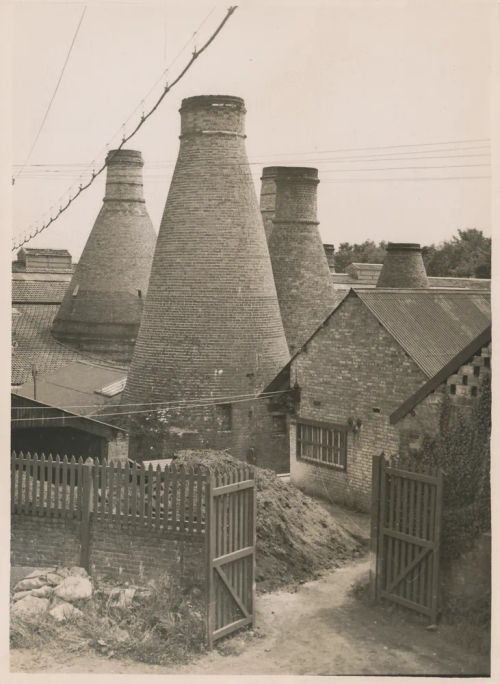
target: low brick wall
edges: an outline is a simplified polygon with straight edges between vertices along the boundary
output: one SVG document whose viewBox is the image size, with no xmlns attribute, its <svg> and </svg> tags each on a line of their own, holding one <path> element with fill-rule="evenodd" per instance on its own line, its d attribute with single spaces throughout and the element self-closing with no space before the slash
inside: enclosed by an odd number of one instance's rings
<svg viewBox="0 0 500 684">
<path fill-rule="evenodd" d="M 151 579 L 164 573 L 179 576 L 186 585 L 203 583 L 206 570 L 204 543 L 199 541 L 173 540 L 148 532 L 98 523 L 91 527 L 90 572 L 95 575 L 106 574 L 111 576 L 143 580 Z"/>
<path fill-rule="evenodd" d="M 75 520 L 60 518 L 41 517 L 24 515 L 13 515 L 11 519 L 11 565 L 30 566 L 43 566 L 62 565 L 71 566 L 80 564 L 80 523 Z"/>
<path fill-rule="evenodd" d="M 203 584 L 206 572 L 205 547 L 203 540 L 180 540 L 168 539 L 150 530 L 141 530 L 119 525 L 90 521 L 90 542 L 89 571 L 95 576 L 106 575 L 118 578 L 142 581 L 156 577 L 164 573 L 178 577 L 183 585 L 188 586 Z M 78 520 L 21 515 L 12 515 L 11 524 L 11 565 L 27 566 L 80 565 L 81 541 L 81 524 Z"/>
</svg>

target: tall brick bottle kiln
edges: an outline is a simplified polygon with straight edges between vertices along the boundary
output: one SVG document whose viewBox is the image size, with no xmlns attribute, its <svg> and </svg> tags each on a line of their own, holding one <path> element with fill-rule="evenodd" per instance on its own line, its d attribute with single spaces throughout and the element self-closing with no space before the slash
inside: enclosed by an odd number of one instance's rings
<svg viewBox="0 0 500 684">
<path fill-rule="evenodd" d="M 244 456 L 245 435 L 251 420 L 252 408 L 248 403 L 233 400 L 261 390 L 287 362 L 288 355 L 265 234 L 244 145 L 244 101 L 233 96 L 198 96 L 182 100 L 180 148 L 156 245 L 147 300 L 122 403 L 149 402 L 187 402 L 210 398 L 219 399 L 221 405 L 170 410 L 163 428 L 162 455 L 178 448 L 203 446 L 232 447 L 233 453 Z M 133 458 L 141 458 L 141 453 L 134 453 Z"/>
<path fill-rule="evenodd" d="M 156 235 L 146 208 L 143 193 L 142 171 L 143 163 L 141 152 L 122 149 L 110 151 L 106 159 L 107 167 L 106 189 L 102 207 L 98 215 L 53 324 L 52 333 L 60 341 L 103 358 L 126 363 L 130 362 L 138 331 L 147 289 L 156 240 Z"/>
<path fill-rule="evenodd" d="M 334 303 L 334 292 L 330 269 L 318 229 L 317 210 L 317 198 L 318 172 L 316 168 L 293 167 L 267 167 L 263 169 L 261 191 L 261 210 L 264 222 L 284 329 L 291 355 L 299 349 L 332 310 Z"/>
</svg>

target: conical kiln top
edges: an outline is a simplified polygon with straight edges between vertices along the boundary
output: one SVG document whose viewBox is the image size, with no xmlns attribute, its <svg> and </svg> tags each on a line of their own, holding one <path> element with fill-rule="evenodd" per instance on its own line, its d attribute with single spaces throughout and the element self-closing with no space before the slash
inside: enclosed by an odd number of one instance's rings
<svg viewBox="0 0 500 684">
<path fill-rule="evenodd" d="M 265 235 L 244 145 L 244 102 L 241 98 L 226 96 L 201 96 L 184 99 L 181 109 L 181 143 L 156 246 L 147 300 L 123 401 L 172 401 L 226 397 L 229 404 L 232 397 L 247 395 L 263 388 L 289 359 Z"/>
<path fill-rule="evenodd" d="M 141 152 L 123 149 L 110 151 L 107 157 L 107 170 L 106 191 L 102 206 L 76 268 L 70 284 L 53 324 L 53 334 L 58 339 L 81 350 L 122 362 L 130 361 L 138 330 L 147 288 L 156 239 L 152 224 L 146 209 L 143 193 L 142 172 L 143 162 Z"/>
</svg>

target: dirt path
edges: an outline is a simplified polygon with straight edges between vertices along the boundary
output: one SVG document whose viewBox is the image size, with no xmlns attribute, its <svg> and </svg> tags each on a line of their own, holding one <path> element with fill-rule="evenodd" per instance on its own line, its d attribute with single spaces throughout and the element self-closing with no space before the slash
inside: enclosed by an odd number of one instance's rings
<svg viewBox="0 0 500 684">
<path fill-rule="evenodd" d="M 256 637 L 238 636 L 225 642 L 220 650 L 211 653 L 184 667 L 169 668 L 128 661 L 107 660 L 93 655 L 57 656 L 26 650 L 14 650 L 11 656 L 11 671 L 24 672 L 30 671 L 116 673 L 250 674 L 339 675 L 344 674 L 487 675 L 489 666 L 487 657 L 467 652 L 447 639 L 446 627 L 440 627 L 437 632 L 426 631 L 423 625 L 396 614 L 390 615 L 385 611 L 366 605 L 349 595 L 352 584 L 368 573 L 368 562 L 364 560 L 332 572 L 317 580 L 303 585 L 294 593 L 281 591 L 259 597 L 257 618 L 258 630 Z"/>
</svg>

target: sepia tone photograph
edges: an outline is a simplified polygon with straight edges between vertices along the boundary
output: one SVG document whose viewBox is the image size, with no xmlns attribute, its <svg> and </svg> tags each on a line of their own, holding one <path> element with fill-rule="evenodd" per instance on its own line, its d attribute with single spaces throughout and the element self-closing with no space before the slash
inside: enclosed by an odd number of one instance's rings
<svg viewBox="0 0 500 684">
<path fill-rule="evenodd" d="M 490 441 L 492 428 L 492 260 L 494 148 L 493 108 L 499 4 L 493 0 L 245 0 L 231 6 L 213 0 L 11 0 L 2 10 L 8 29 L 11 134 L 9 262 L 11 297 L 10 432 L 10 568 L 8 625 L 11 673 L 173 675 L 491 677 L 491 538 Z"/>
</svg>

